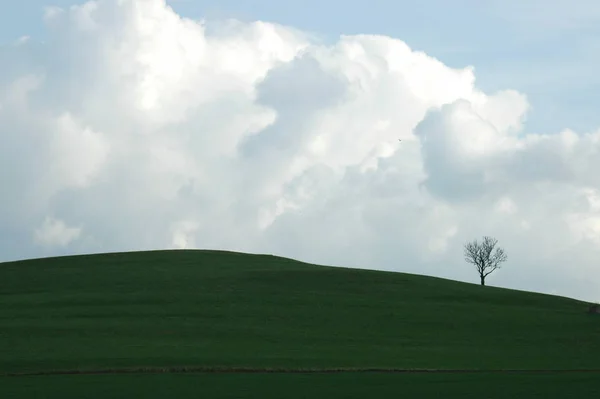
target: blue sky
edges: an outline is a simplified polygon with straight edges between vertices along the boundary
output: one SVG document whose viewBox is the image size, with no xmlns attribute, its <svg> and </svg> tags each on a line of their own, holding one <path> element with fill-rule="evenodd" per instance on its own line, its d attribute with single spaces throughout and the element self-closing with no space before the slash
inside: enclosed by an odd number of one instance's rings
<svg viewBox="0 0 600 399">
<path fill-rule="evenodd" d="M 414 49 L 422 50 L 452 67 L 475 66 L 478 86 L 487 91 L 513 88 L 527 94 L 532 107 L 526 126 L 528 131 L 551 133 L 563 128 L 569 128 L 579 131 L 588 131 L 600 127 L 600 75 L 596 71 L 600 69 L 600 4 L 592 0 L 542 2 L 538 0 L 454 0 L 423 0 L 415 1 L 393 0 L 349 1 L 337 0 L 278 1 L 274 0 L 168 0 L 169 4 L 183 17 L 215 19 L 235 18 L 247 21 L 260 20 L 288 25 L 315 33 L 326 41 L 334 41 L 342 34 L 381 34 L 401 39 Z M 27 35 L 43 41 L 44 29 L 42 18 L 44 7 L 50 5 L 65 7 L 82 2 L 71 0 L 29 0 L 25 2 L 11 2 L 0 15 L 0 42 L 6 43 Z"/>
<path fill-rule="evenodd" d="M 489 277 L 491 285 L 599 300 L 598 260 L 600 255 L 600 57 L 600 1 L 543 0 L 277 1 L 102 0 L 70 9 L 71 0 L 21 2 L 6 2 L 0 16 L 0 110 L 0 187 L 4 188 L 0 211 L 0 261 L 65 254 L 170 248 L 206 248 L 277 254 L 316 263 L 419 273 L 478 283 L 477 277 L 463 259 L 462 244 L 487 234 L 496 237 L 510 256 L 506 266 Z M 45 5 L 64 8 L 44 18 Z"/>
</svg>

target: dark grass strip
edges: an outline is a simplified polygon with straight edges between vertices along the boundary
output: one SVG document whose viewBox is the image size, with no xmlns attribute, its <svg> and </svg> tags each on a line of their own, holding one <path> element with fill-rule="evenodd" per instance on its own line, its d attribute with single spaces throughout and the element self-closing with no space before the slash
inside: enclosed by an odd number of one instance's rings
<svg viewBox="0 0 600 399">
<path fill-rule="evenodd" d="M 310 374 L 345 373 L 457 373 L 600 373 L 600 369 L 414 369 L 392 368 L 278 368 L 255 368 L 233 367 L 224 368 L 214 367 L 139 367 L 135 368 L 94 369 L 68 370 L 56 370 L 21 372 L 12 372 L 0 374 L 0 376 L 10 377 L 29 376 L 74 375 L 130 374 L 193 373 L 239 373 L 252 374 L 283 373 Z"/>
</svg>

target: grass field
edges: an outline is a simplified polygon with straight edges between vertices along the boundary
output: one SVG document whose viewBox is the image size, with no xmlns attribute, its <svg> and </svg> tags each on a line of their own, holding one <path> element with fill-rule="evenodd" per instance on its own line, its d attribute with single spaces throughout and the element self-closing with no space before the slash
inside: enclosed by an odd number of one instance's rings
<svg viewBox="0 0 600 399">
<path fill-rule="evenodd" d="M 417 275 L 316 266 L 278 257 L 211 251 L 159 251 L 55 258 L 0 264 L 0 373 L 182 366 L 270 368 L 409 368 L 494 370 L 501 369 L 600 369 L 600 316 L 586 314 L 587 304 L 571 299 L 462 283 Z M 390 393 L 397 389 L 428 389 L 432 386 L 478 392 L 476 386 L 502 386 L 509 380 L 516 381 L 514 387 L 535 394 L 534 385 L 558 386 L 550 391 L 559 394 L 559 387 L 573 384 L 592 393 L 600 373 L 560 374 L 348 374 L 291 374 L 87 375 L 20 377 L 0 377 L 0 393 L 23 389 L 22 395 L 44 386 L 49 396 L 67 386 L 71 387 L 124 385 L 154 393 L 167 386 L 184 394 L 194 380 L 216 393 L 209 397 L 234 397 L 235 387 L 248 386 L 248 397 L 270 397 L 258 393 L 263 385 L 299 387 L 286 397 L 321 386 L 323 391 L 348 387 L 345 397 L 375 384 Z"/>
<path fill-rule="evenodd" d="M 149 398 L 183 398 L 192 397 L 222 399 L 227 398 L 288 399 L 321 398 L 331 399 L 428 398 L 493 399 L 508 398 L 515 399 L 552 398 L 595 399 L 600 397 L 600 387 L 598 373 L 579 373 L 556 376 L 552 374 L 526 374 L 510 375 L 488 374 L 477 375 L 465 374 L 456 375 L 436 374 L 419 375 L 371 374 L 361 375 L 345 374 L 323 375 L 284 374 L 280 375 L 246 374 L 209 375 L 205 374 L 168 375 L 53 376 L 0 379 L 0 395 L 4 398 L 58 398 L 62 399 Z"/>
</svg>

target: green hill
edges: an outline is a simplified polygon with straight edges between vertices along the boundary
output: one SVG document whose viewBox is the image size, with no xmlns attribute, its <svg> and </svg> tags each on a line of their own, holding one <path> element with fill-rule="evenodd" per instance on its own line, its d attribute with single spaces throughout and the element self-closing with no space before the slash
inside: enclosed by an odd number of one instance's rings
<svg viewBox="0 0 600 399">
<path fill-rule="evenodd" d="M 271 368 L 424 368 L 447 369 L 600 369 L 600 317 L 586 313 L 587 303 L 566 298 L 469 284 L 429 277 L 397 273 L 317 266 L 279 257 L 215 251 L 152 251 L 40 259 L 0 264 L 0 373 L 82 369 L 185 366 Z"/>
</svg>

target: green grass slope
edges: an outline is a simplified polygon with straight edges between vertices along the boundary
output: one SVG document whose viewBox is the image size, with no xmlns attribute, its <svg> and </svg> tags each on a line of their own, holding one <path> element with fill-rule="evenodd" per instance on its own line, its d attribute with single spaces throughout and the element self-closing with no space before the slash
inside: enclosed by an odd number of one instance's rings
<svg viewBox="0 0 600 399">
<path fill-rule="evenodd" d="M 317 266 L 277 257 L 214 251 L 154 251 L 52 258 L 0 264 L 0 373 L 73 369 L 94 369 L 151 366 L 264 367 L 301 368 L 351 367 L 473 369 L 600 369 L 600 317 L 586 313 L 587 304 L 572 299 L 475 285 L 417 275 Z"/>
</svg>

